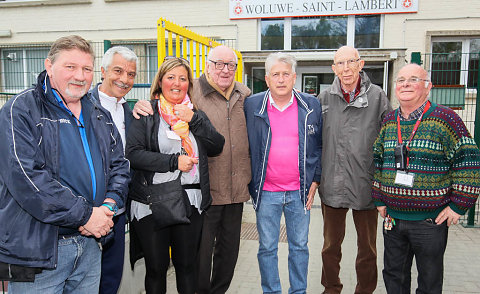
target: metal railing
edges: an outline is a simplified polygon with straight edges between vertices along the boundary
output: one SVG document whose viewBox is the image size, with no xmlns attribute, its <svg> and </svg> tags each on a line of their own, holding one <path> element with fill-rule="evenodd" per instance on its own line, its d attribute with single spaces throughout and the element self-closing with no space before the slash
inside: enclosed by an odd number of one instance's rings
<svg viewBox="0 0 480 294">
<path fill-rule="evenodd" d="M 433 86 L 430 93 L 430 100 L 449 107 L 455 110 L 463 120 L 469 131 L 474 138 L 476 143 L 480 148 L 480 103 L 476 103 L 480 100 L 480 64 L 479 66 L 480 53 L 427 53 L 413 52 L 411 56 L 411 61 L 421 65 L 426 69 L 430 76 Z M 478 200 L 476 204 L 468 213 L 460 219 L 462 224 L 469 227 L 480 226 L 480 204 Z"/>
<path fill-rule="evenodd" d="M 161 17 L 157 22 L 157 36 L 158 66 L 160 66 L 163 61 L 165 56 L 177 56 L 189 60 L 195 78 L 199 77 L 203 72 L 209 50 L 217 46 L 222 45 L 222 43 L 195 33 L 185 28 L 175 24 Z M 238 65 L 235 77 L 235 81 L 242 82 L 243 78 L 243 65 L 242 54 L 233 48 L 238 58 Z"/>
</svg>

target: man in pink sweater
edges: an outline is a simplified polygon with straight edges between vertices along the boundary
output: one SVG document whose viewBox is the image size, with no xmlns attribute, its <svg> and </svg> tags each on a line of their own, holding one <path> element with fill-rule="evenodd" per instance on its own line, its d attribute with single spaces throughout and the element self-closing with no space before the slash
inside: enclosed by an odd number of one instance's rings
<svg viewBox="0 0 480 294">
<path fill-rule="evenodd" d="M 251 157 L 252 177 L 249 187 L 257 217 L 257 226 L 260 242 L 258 256 L 263 293 L 282 293 L 278 270 L 278 259 L 277 254 L 281 217 L 284 213 L 289 247 L 289 256 L 288 260 L 290 284 L 289 293 L 306 293 L 309 254 L 308 247 L 308 232 L 310 217 L 310 210 L 316 190 L 319 184 L 321 172 L 322 120 L 320 103 L 315 97 L 293 90 L 296 78 L 295 68 L 296 62 L 293 56 L 283 53 L 272 53 L 267 58 L 265 66 L 266 70 L 265 78 L 269 89 L 265 92 L 256 94 L 246 99 L 244 104 Z"/>
</svg>

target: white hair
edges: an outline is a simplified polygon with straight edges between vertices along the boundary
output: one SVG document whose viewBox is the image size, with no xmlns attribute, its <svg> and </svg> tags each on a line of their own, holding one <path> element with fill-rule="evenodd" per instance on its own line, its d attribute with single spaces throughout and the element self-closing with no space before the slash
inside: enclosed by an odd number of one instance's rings
<svg viewBox="0 0 480 294">
<path fill-rule="evenodd" d="M 292 72 L 296 73 L 296 67 L 297 63 L 295 58 L 293 55 L 281 52 L 275 52 L 277 53 L 273 53 L 269 54 L 265 62 L 265 66 L 266 74 L 267 76 L 269 74 L 272 67 L 278 62 L 282 62 L 287 64 L 291 66 Z"/>
<path fill-rule="evenodd" d="M 111 64 L 113 59 L 114 54 L 119 54 L 128 61 L 137 63 L 138 58 L 134 52 L 128 48 L 123 46 L 114 46 L 107 50 L 104 55 L 102 61 L 102 67 L 106 70 L 108 70 L 108 68 Z"/>
<path fill-rule="evenodd" d="M 215 54 L 218 49 L 216 48 L 227 48 L 232 52 L 235 57 L 235 63 L 239 64 L 238 63 L 238 57 L 235 51 L 230 48 L 229 47 L 224 45 L 220 45 L 220 46 L 215 47 L 211 49 L 208 53 L 207 57 L 207 61 L 212 60 Z"/>
</svg>

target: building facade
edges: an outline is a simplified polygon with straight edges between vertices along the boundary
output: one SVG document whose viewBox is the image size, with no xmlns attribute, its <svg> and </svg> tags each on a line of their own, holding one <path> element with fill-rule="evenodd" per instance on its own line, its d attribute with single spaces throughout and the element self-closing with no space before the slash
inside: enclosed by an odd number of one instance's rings
<svg viewBox="0 0 480 294">
<path fill-rule="evenodd" d="M 440 61 L 422 55 L 420 59 L 428 70 L 432 70 L 450 60 L 452 67 L 438 77 L 432 76 L 434 84 L 448 83 L 467 87 L 476 87 L 478 78 L 477 74 L 480 46 L 480 1 L 412 0 L 304 0 L 300 1 L 292 0 L 158 0 L 0 0 L 0 92 L 8 93 L 17 92 L 35 82 L 35 77 L 43 67 L 43 62 L 51 42 L 66 34 L 78 34 L 98 45 L 98 57 L 102 56 L 105 40 L 113 45 L 122 44 L 129 46 L 140 56 L 138 83 L 147 84 L 151 82 L 157 66 L 156 51 L 157 19 L 163 17 L 195 32 L 222 42 L 242 52 L 244 63 L 244 82 L 255 92 L 262 91 L 265 87 L 263 67 L 266 55 L 273 51 L 285 50 L 295 55 L 298 61 L 296 88 L 309 93 L 316 94 L 332 82 L 334 76 L 331 69 L 334 51 L 342 45 L 356 46 L 366 62 L 365 69 L 375 83 L 383 88 L 392 99 L 393 78 L 400 67 L 411 59 L 412 52 L 446 54 Z M 144 99 L 147 91 L 131 93 Z"/>
</svg>

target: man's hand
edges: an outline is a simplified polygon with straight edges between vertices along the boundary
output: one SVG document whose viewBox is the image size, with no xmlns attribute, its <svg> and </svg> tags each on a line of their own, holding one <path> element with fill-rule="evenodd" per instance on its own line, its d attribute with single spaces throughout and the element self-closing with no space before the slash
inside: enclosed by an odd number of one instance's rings
<svg viewBox="0 0 480 294">
<path fill-rule="evenodd" d="M 449 226 L 453 224 L 457 224 L 459 219 L 461 215 L 460 215 L 455 212 L 448 206 L 442 210 L 439 214 L 435 220 L 435 221 L 437 225 L 442 224 L 446 219 L 447 221 L 447 226 Z"/>
<path fill-rule="evenodd" d="M 379 213 L 382 218 L 385 218 L 387 214 L 387 211 L 386 206 L 378 206 L 377 209 Z"/>
<path fill-rule="evenodd" d="M 196 158 L 190 157 L 186 155 L 180 155 L 178 158 L 178 169 L 183 172 L 190 172 L 194 165 L 198 163 L 198 159 Z"/>
<path fill-rule="evenodd" d="M 133 110 L 132 111 L 133 115 L 136 119 L 140 119 L 140 115 L 144 116 L 153 115 L 153 110 L 149 101 L 145 100 L 139 100 L 135 105 Z"/>
<path fill-rule="evenodd" d="M 93 235 L 97 238 L 107 235 L 113 226 L 114 224 L 112 218 L 114 213 L 106 207 L 102 206 L 103 207 L 94 207 L 92 213 L 92 214 L 87 222 L 84 226 L 80 226 L 79 230 L 82 235 L 89 236 Z"/>
<path fill-rule="evenodd" d="M 317 182 L 312 182 L 312 184 L 311 184 L 307 198 L 306 209 L 309 210 L 310 210 L 312 206 L 314 201 L 314 197 L 319 185 L 319 183 Z"/>
</svg>

